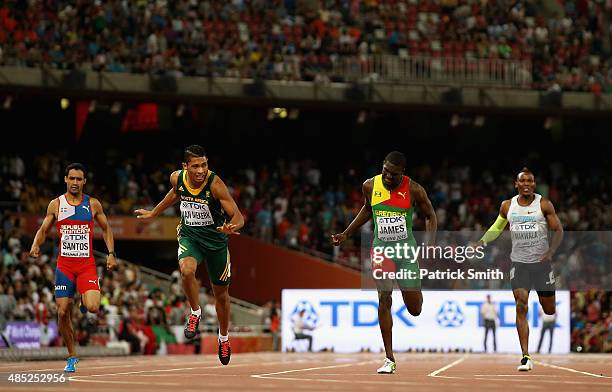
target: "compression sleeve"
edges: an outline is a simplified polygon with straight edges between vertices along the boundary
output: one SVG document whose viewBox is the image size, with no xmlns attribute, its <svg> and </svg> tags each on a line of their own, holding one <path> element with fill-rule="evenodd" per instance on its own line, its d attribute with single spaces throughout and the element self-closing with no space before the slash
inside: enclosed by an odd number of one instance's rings
<svg viewBox="0 0 612 392">
<path fill-rule="evenodd" d="M 483 236 L 480 241 L 482 241 L 485 245 L 499 237 L 500 233 L 501 234 L 508 222 L 508 220 L 499 215 L 494 223 Z"/>
</svg>

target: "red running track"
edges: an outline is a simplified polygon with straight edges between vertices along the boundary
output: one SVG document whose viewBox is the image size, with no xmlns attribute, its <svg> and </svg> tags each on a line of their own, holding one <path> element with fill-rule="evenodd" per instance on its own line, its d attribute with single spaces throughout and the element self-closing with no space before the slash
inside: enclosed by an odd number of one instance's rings
<svg viewBox="0 0 612 392">
<path fill-rule="evenodd" d="M 375 373 L 384 358 L 382 354 L 296 353 L 249 353 L 233 355 L 229 366 L 221 366 L 216 356 L 208 355 L 180 356 L 144 356 L 101 358 L 85 358 L 78 364 L 78 372 L 71 376 L 67 384 L 51 386 L 13 387 L 3 381 L 0 387 L 1 391 L 21 391 L 37 389 L 43 391 L 113 391 L 149 392 L 173 390 L 178 392 L 219 390 L 244 392 L 251 391 L 385 391 L 507 391 L 511 390 L 559 392 L 600 391 L 612 391 L 612 354 L 537 355 L 533 357 L 535 364 L 534 371 L 519 374 L 516 370 L 520 357 L 516 355 L 488 354 L 441 354 L 425 353 L 397 354 L 397 372 L 392 375 L 380 375 Z M 0 372 L 41 373 L 62 370 L 65 364 L 64 360 L 39 362 L 0 362 Z"/>
</svg>

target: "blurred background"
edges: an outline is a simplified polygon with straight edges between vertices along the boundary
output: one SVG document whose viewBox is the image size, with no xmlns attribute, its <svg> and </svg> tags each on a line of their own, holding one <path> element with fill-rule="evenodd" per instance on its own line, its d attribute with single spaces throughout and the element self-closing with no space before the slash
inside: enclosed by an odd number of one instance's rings
<svg viewBox="0 0 612 392">
<path fill-rule="evenodd" d="M 484 231 L 495 220 L 501 201 L 515 195 L 513 179 L 524 165 L 536 173 L 537 191 L 552 201 L 566 231 L 608 232 L 612 226 L 611 176 L 612 64 L 612 1 L 363 0 L 189 1 L 161 1 L 0 1 L 0 121 L 3 137 L 0 152 L 0 325 L 4 338 L 0 346 L 25 347 L 62 346 L 57 333 L 53 288 L 57 247 L 52 233 L 38 261 L 27 257 L 32 239 L 50 200 L 64 192 L 63 171 L 68 162 L 83 162 L 89 171 L 86 192 L 101 200 L 113 228 L 121 268 L 109 274 L 99 265 L 104 303 L 98 316 L 74 314 L 80 345 L 127 348 L 133 354 L 215 352 L 216 315 L 205 268 L 201 270 L 202 339 L 184 343 L 181 330 L 189 308 L 181 289 L 176 257 L 177 206 L 149 225 L 134 219 L 133 209 L 153 207 L 168 191 L 170 173 L 180 168 L 183 148 L 191 143 L 205 146 L 211 168 L 225 181 L 247 221 L 241 237 L 232 238 L 232 339 L 235 351 L 304 350 L 293 338 L 292 320 L 305 308 L 315 338 L 340 328 L 322 302 L 323 289 L 348 289 L 354 291 L 330 293 L 326 300 L 351 301 L 360 286 L 359 234 L 338 249 L 331 246 L 329 236 L 345 229 L 364 203 L 360 184 L 381 171 L 384 155 L 396 149 L 408 156 L 407 174 L 425 187 L 436 211 L 440 231 Z M 560 293 L 564 311 L 556 320 L 558 352 L 612 352 L 610 283 Z M 471 312 L 448 291 L 431 293 L 432 320 L 409 320 L 448 328 L 437 316 L 451 312 L 449 324 L 462 320 L 454 331 L 466 337 L 485 333 L 479 308 Z M 504 320 L 504 294 L 498 293 L 500 339 L 510 348 L 518 345 L 510 307 Z M 414 342 L 401 350 L 483 350 L 481 342 L 460 346 L 435 341 L 419 346 Z M 593 256 L 576 246 L 559 261 L 560 265 L 591 265 Z M 378 331 L 375 317 L 364 316 L 368 325 L 354 324 L 359 316 L 334 307 L 355 331 Z M 532 338 L 538 343 L 544 322 L 536 306 L 531 308 Z M 609 282 L 610 247 L 598 252 L 599 273 Z M 370 346 L 348 346 L 347 351 L 376 350 L 383 344 L 374 333 Z M 297 296 L 284 304 L 282 289 L 314 289 Z M 424 223 L 417 210 L 414 230 L 423 230 Z M 318 350 L 335 350 L 334 345 L 314 344 Z M 486 293 L 480 290 L 472 295 L 482 302 Z M 99 235 L 94 248 L 106 251 Z"/>
</svg>

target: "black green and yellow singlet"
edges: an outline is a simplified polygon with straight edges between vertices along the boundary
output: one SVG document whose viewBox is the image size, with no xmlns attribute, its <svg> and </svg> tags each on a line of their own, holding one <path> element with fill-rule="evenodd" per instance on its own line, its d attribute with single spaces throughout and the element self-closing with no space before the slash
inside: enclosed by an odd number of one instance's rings
<svg viewBox="0 0 612 392">
<path fill-rule="evenodd" d="M 225 214 L 219 201 L 213 197 L 211 190 L 211 186 L 215 177 L 215 173 L 209 170 L 204 182 L 199 188 L 195 189 L 191 188 L 188 184 L 186 171 L 182 169 L 179 173 L 176 189 L 176 193 L 180 201 L 180 208 L 181 218 L 180 223 L 177 229 L 178 238 L 185 237 L 195 241 L 209 251 L 216 251 L 227 247 L 228 239 L 227 235 L 216 230 L 216 228 L 222 226 L 225 221 Z"/>
</svg>

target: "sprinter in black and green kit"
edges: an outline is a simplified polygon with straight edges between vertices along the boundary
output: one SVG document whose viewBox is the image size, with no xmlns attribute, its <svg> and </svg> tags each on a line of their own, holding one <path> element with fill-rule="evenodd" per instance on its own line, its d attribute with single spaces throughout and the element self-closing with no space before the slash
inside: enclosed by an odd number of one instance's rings
<svg viewBox="0 0 612 392">
<path fill-rule="evenodd" d="M 184 290 L 191 307 L 191 312 L 184 330 L 185 336 L 189 339 L 195 338 L 201 316 L 198 293 L 199 289 L 195 273 L 198 265 L 204 260 L 210 277 L 214 294 L 217 315 L 219 323 L 219 359 L 224 366 L 230 362 L 231 350 L 228 335 L 230 312 L 230 303 L 228 290 L 231 278 L 231 266 L 228 248 L 228 235 L 237 234 L 244 224 L 244 219 L 223 181 L 213 172 L 208 169 L 208 161 L 204 149 L 196 144 L 184 149 L 183 170 L 173 172 L 170 177 L 172 187 L 162 201 L 151 211 L 141 209 L 134 211 L 139 218 L 145 219 L 153 218 L 178 201 L 180 201 L 181 220 L 177 229 L 178 257 Z"/>
<path fill-rule="evenodd" d="M 363 184 L 364 204 L 358 214 L 349 225 L 344 232 L 332 235 L 332 241 L 335 246 L 339 246 L 369 220 L 373 221 L 373 233 L 372 250 L 389 248 L 393 249 L 396 244 L 406 244 L 412 247 L 417 246 L 412 231 L 412 217 L 415 206 L 425 219 L 425 229 L 428 233 L 428 245 L 434 245 L 437 221 L 433 207 L 423 187 L 404 174 L 406 163 L 405 155 L 395 150 L 387 155 L 384 161 L 381 174 L 366 180 Z M 393 286 L 387 281 L 377 283 L 379 301 L 378 312 L 379 324 L 386 356 L 383 366 L 378 369 L 377 373 L 390 374 L 397 370 L 392 348 L 392 327 L 393 323 L 391 311 Z M 421 312 L 423 299 L 418 274 L 419 269 L 418 260 L 408 260 L 396 256 L 387 260 L 394 264 L 394 269 L 415 272 L 417 278 L 409 279 L 395 280 L 401 291 L 403 301 L 411 315 L 418 316 Z M 372 257 L 373 269 L 380 268 L 375 266 L 376 260 Z"/>
</svg>

